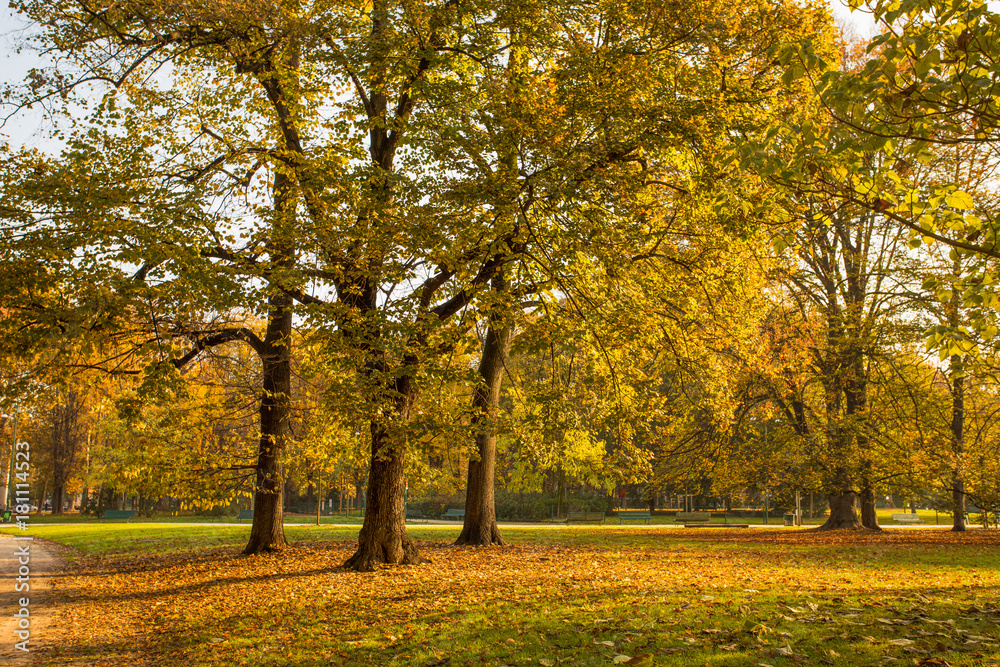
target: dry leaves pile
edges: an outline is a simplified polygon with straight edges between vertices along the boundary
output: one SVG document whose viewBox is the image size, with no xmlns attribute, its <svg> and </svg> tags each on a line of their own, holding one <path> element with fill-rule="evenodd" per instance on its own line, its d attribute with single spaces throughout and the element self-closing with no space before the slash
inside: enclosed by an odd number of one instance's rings
<svg viewBox="0 0 1000 667">
<path fill-rule="evenodd" d="M 821 534 L 798 531 L 649 531 L 627 536 L 606 540 L 614 532 L 595 530 L 592 544 L 519 544 L 503 549 L 456 548 L 440 542 L 419 543 L 431 563 L 361 574 L 334 571 L 353 550 L 349 541 L 300 543 L 275 556 L 240 557 L 229 549 L 154 556 L 86 556 L 78 559 L 62 589 L 65 597 L 54 623 L 63 634 L 36 656 L 36 665 L 466 665 L 605 665 L 624 664 L 717 665 L 800 664 L 993 665 L 1000 662 L 1000 533 L 979 531 L 957 536 L 945 531 L 901 530 L 880 534 Z"/>
</svg>

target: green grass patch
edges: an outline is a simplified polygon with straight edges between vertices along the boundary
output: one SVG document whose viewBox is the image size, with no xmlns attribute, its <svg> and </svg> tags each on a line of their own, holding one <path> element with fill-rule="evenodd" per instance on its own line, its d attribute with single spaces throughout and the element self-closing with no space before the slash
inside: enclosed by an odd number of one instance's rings
<svg viewBox="0 0 1000 667">
<path fill-rule="evenodd" d="M 356 527 L 302 526 L 285 529 L 294 546 L 277 555 L 239 557 L 250 527 L 146 524 L 34 525 L 29 533 L 74 548 L 71 576 L 59 585 L 67 599 L 59 608 L 66 635 L 37 656 L 46 665 L 419 665 L 599 665 L 636 664 L 689 666 L 804 665 L 941 665 L 988 667 L 1000 662 L 1000 532 L 892 529 L 880 535 L 818 533 L 800 530 L 692 530 L 601 527 L 529 527 L 504 529 L 507 549 L 455 548 L 458 526 L 421 526 L 408 529 L 429 563 L 362 574 L 336 571 L 356 545 Z"/>
<path fill-rule="evenodd" d="M 249 525 L 249 520 L 238 520 L 236 515 L 212 516 L 205 516 L 190 514 L 155 514 L 150 517 L 137 517 L 131 522 L 152 523 L 183 523 L 224 524 L 231 523 Z M 96 516 L 79 514 L 69 514 L 55 515 L 42 513 L 40 514 L 30 514 L 28 522 L 32 524 L 67 524 L 90 523 L 98 524 L 106 523 L 127 522 L 121 519 L 102 519 Z M 355 524 L 360 526 L 363 522 L 363 517 L 355 513 L 351 515 L 325 515 L 321 517 L 320 525 L 335 524 Z M 285 524 L 292 524 L 315 523 L 315 515 L 303 514 L 287 514 L 283 517 Z"/>
</svg>

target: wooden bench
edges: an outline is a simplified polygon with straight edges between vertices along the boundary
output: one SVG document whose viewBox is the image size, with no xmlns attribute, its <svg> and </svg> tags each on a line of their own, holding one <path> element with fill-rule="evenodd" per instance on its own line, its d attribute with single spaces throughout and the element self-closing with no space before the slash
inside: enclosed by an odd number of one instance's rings
<svg viewBox="0 0 1000 667">
<path fill-rule="evenodd" d="M 107 519 L 123 519 L 127 522 L 132 520 L 137 515 L 137 511 L 133 510 L 125 510 L 109 509 L 104 511 L 103 515 L 101 517 L 102 520 Z"/>
<path fill-rule="evenodd" d="M 421 519 L 425 518 L 423 512 L 420 510 L 406 510 L 406 519 Z"/>
<path fill-rule="evenodd" d="M 441 519 L 457 519 L 455 520 L 464 519 L 465 513 L 465 508 L 461 509 L 449 509 L 442 515 Z"/>
<path fill-rule="evenodd" d="M 254 510 L 240 510 L 237 519 L 239 521 L 248 520 L 252 521 L 254 514 Z"/>
<path fill-rule="evenodd" d="M 602 524 L 604 523 L 605 516 L 604 512 L 567 512 L 566 524 L 574 522 L 598 522 Z"/>
<path fill-rule="evenodd" d="M 643 520 L 648 524 L 651 518 L 651 514 L 649 510 L 626 510 L 618 510 L 616 514 L 617 518 L 619 518 L 619 523 L 625 520 Z"/>
<path fill-rule="evenodd" d="M 683 522 L 685 528 L 749 528 L 749 524 L 743 523 L 728 524 L 728 516 L 724 513 L 700 512 L 678 512 L 675 517 L 675 522 Z M 714 523 L 710 522 L 710 518 L 723 518 L 723 523 Z"/>
<path fill-rule="evenodd" d="M 922 519 L 916 514 L 910 513 L 903 513 L 901 514 L 892 514 L 892 518 L 894 522 L 901 523 L 908 523 L 910 524 L 923 523 Z"/>
</svg>

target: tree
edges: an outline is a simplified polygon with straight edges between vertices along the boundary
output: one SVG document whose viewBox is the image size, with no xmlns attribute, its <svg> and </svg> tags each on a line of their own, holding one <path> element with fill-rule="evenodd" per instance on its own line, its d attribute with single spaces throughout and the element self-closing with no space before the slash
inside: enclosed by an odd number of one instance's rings
<svg viewBox="0 0 1000 667">
<path fill-rule="evenodd" d="M 115 373 L 144 373 L 150 381 L 177 382 L 177 372 L 207 348 L 239 340 L 254 349 L 264 370 L 259 412 L 260 437 L 257 467 L 257 508 L 246 553 L 265 551 L 283 546 L 280 454 L 287 432 L 292 291 L 284 273 L 295 262 L 289 242 L 295 230 L 290 180 L 275 157 L 293 137 L 270 132 L 268 113 L 287 116 L 290 101 L 279 88 L 295 85 L 282 64 L 296 61 L 296 45 L 280 27 L 263 37 L 243 32 L 253 21 L 234 22 L 227 6 L 189 13 L 182 7 L 133 4 L 110 13 L 89 2 L 56 4 L 28 3 L 21 10 L 48 28 L 37 39 L 75 64 L 80 75 L 35 73 L 34 100 L 65 99 L 61 113 L 71 117 L 80 105 L 94 109 L 78 130 L 65 131 L 63 155 L 53 160 L 28 150 L 14 154 L 8 164 L 31 169 L 25 176 L 7 182 L 12 204 L 7 215 L 19 223 L 6 228 L 13 258 L 47 283 L 46 300 L 33 299 L 30 286 L 11 296 L 10 307 L 24 317 L 21 337 L 75 336 L 113 338 L 134 327 L 127 351 L 109 357 L 102 367 Z M 263 336 L 225 316 L 228 309 L 254 304 L 267 319 Z M 253 83 L 258 86 L 247 112 L 237 120 L 215 95 L 243 96 Z M 244 189 L 247 203 L 258 193 L 265 201 L 233 216 L 217 206 Z M 257 119 L 265 130 L 232 143 L 224 135 Z M 96 103 L 73 92 L 85 83 L 103 82 L 104 94 Z M 166 85 L 154 74 L 169 64 L 174 69 Z M 260 39 L 274 39 L 272 51 L 255 52 Z M 219 85 L 198 81 L 207 72 Z M 215 318 L 198 316 L 207 310 L 219 313 Z"/>
<path fill-rule="evenodd" d="M 489 315 L 478 372 L 482 379 L 474 388 L 472 402 L 473 413 L 472 422 L 476 452 L 468 467 L 465 512 L 462 531 L 455 544 L 468 545 L 504 545 L 496 520 L 495 501 L 495 474 L 498 420 L 501 386 L 514 333 L 514 326 L 503 312 L 495 311 Z M 492 289 L 502 297 L 507 287 L 501 271 L 492 278 Z"/>
<path fill-rule="evenodd" d="M 822 319 L 823 340 L 813 351 L 816 376 L 823 388 L 823 440 L 830 451 L 821 453 L 817 461 L 827 469 L 827 497 L 832 512 L 823 529 L 859 527 L 854 515 L 855 481 L 860 486 L 862 506 L 861 525 L 876 530 L 870 441 L 869 396 L 870 374 L 874 357 L 887 345 L 887 333 L 906 296 L 905 246 L 899 230 L 876 214 L 845 208 L 831 210 L 818 202 L 810 206 L 795 245 L 804 270 L 790 276 L 789 287 L 802 307 L 815 309 L 814 314 Z M 859 468 L 851 470 L 852 460 L 858 460 Z"/>
<path fill-rule="evenodd" d="M 998 140 L 997 74 L 984 65 L 997 57 L 997 14 L 982 0 L 957 5 L 937 0 L 906 0 L 897 3 L 874 0 L 863 5 L 872 12 L 880 32 L 867 46 L 863 64 L 846 72 L 830 66 L 807 42 L 785 48 L 781 56 L 789 81 L 808 76 L 833 120 L 828 132 L 817 132 L 811 124 L 792 123 L 772 134 L 777 144 L 796 147 L 787 165 L 771 164 L 770 173 L 780 172 L 799 189 L 816 193 L 883 215 L 908 232 L 913 247 L 940 242 L 959 256 L 969 256 L 963 300 L 976 303 L 967 325 L 990 340 L 997 335 L 996 301 L 990 287 L 996 280 L 998 218 L 994 201 L 984 206 L 966 190 L 960 167 L 949 177 L 928 179 L 921 166 L 939 162 L 941 150 L 979 146 L 990 152 Z M 967 341 L 960 329 L 934 340 L 954 351 Z"/>
<path fill-rule="evenodd" d="M 475 127 L 464 130 L 479 141 L 456 144 L 454 163 L 476 172 L 482 162 L 474 155 L 484 147 L 500 156 L 499 167 L 512 157 L 508 146 L 517 145 L 518 168 L 484 172 L 479 179 L 494 180 L 507 175 L 507 191 L 514 192 L 530 238 L 515 260 L 527 269 L 511 279 L 513 299 L 544 284 L 566 296 L 581 318 L 603 323 L 592 302 L 585 299 L 589 281 L 618 282 L 624 274 L 646 270 L 646 260 L 669 257 L 678 216 L 703 216 L 706 209 L 715 209 L 717 224 L 746 225 L 739 211 L 753 185 L 743 183 L 730 167 L 731 135 L 761 133 L 773 117 L 794 108 L 795 92 L 772 96 L 777 80 L 769 50 L 774 43 L 807 33 L 822 43 L 827 39 L 824 11 L 812 6 L 803 11 L 782 5 L 770 16 L 763 7 L 753 7 L 746 15 L 716 3 L 700 3 L 679 13 L 674 6 L 599 8 L 591 14 L 578 14 L 574 33 L 545 35 L 530 26 L 546 22 L 546 11 L 511 32 L 511 54 L 508 61 L 483 77 L 488 89 L 502 88 L 514 111 L 482 121 L 490 131 Z M 536 55 L 548 49 L 562 58 L 554 72 L 547 60 Z M 482 520 L 466 511 L 466 528 Z M 532 91 L 547 85 L 552 94 L 540 96 Z M 570 113 L 552 113 L 554 103 L 563 105 Z M 605 134 L 600 143 L 589 140 L 595 130 Z M 474 533 L 493 529 L 477 525 Z M 620 99 L 607 99 L 611 89 Z M 617 24 L 606 32 L 601 25 Z M 594 44 L 583 37 L 595 34 Z M 480 474 L 478 464 L 469 473 Z"/>
<path fill-rule="evenodd" d="M 66 150 L 55 160 L 24 150 L 11 157 L 5 185 L 15 258 L 50 288 L 54 303 L 41 308 L 23 288 L 9 303 L 39 318 L 38 329 L 54 336 L 107 334 L 128 313 L 148 333 L 128 373 L 145 366 L 150 380 L 177 382 L 177 370 L 210 347 L 238 341 L 254 350 L 262 367 L 255 514 L 247 554 L 281 547 L 281 454 L 288 436 L 291 332 L 295 314 L 326 331 L 333 365 L 357 369 L 357 390 L 370 420 L 371 450 L 367 509 L 357 552 L 345 566 L 366 571 L 379 563 L 419 562 L 419 553 L 406 535 L 402 503 L 408 432 L 424 369 L 469 329 L 468 311 L 503 267 L 531 259 L 531 277 L 563 274 L 590 249 L 612 259 L 624 247 L 641 248 L 658 240 L 641 193 L 673 185 L 668 178 L 677 152 L 693 144 L 708 153 L 730 128 L 760 129 L 759 105 L 771 98 L 776 76 L 768 50 L 775 39 L 824 31 L 824 11 L 790 4 L 744 12 L 724 3 L 578 6 L 574 4 L 473 6 L 452 2 L 299 5 L 282 1 L 251 5 L 223 0 L 200 8 L 173 1 L 106 6 L 87 0 L 28 2 L 23 9 L 42 26 L 41 44 L 74 64 L 73 71 L 34 72 L 26 97 L 56 105 L 65 117 L 90 101 L 74 92 L 83 83 L 106 87 L 87 120 L 65 130 Z M 507 67 L 510 33 L 530 45 L 523 113 L 478 95 L 483 83 Z M 60 318 L 89 313 L 91 324 L 60 329 Z M 263 335 L 238 323 L 252 314 L 264 322 Z M 504 129 L 517 128 L 517 151 L 500 150 L 512 134 Z"/>
</svg>

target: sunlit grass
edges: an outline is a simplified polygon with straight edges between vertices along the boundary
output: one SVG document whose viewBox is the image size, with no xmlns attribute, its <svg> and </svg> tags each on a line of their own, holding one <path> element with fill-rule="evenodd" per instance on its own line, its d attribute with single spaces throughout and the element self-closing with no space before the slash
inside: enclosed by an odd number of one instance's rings
<svg viewBox="0 0 1000 667">
<path fill-rule="evenodd" d="M 696 530 L 596 527 L 504 529 L 508 549 L 452 548 L 458 526 L 421 526 L 409 531 L 430 563 L 360 574 L 336 571 L 356 544 L 356 528 L 288 527 L 285 534 L 296 544 L 279 555 L 239 557 L 250 527 L 117 524 L 34 526 L 30 533 L 74 548 L 73 576 L 59 585 L 67 599 L 58 609 L 62 638 L 37 656 L 45 665 L 547 665 L 611 665 L 632 658 L 632 664 L 736 666 L 764 664 L 903 665 L 939 657 L 956 666 L 988 666 L 1000 661 L 1000 532 L 979 530 L 957 536 L 944 530 L 890 530 L 881 535 L 832 535 L 799 530 Z"/>
</svg>

